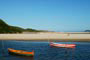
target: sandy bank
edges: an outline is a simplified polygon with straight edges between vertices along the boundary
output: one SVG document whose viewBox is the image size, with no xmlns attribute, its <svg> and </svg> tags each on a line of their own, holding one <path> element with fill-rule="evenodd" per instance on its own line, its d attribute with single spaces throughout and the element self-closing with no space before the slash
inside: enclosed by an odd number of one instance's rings
<svg viewBox="0 0 90 60">
<path fill-rule="evenodd" d="M 61 33 L 38 33 L 36 34 L 0 34 L 0 40 L 53 40 L 66 41 L 90 41 L 90 34 L 75 34 Z"/>
</svg>

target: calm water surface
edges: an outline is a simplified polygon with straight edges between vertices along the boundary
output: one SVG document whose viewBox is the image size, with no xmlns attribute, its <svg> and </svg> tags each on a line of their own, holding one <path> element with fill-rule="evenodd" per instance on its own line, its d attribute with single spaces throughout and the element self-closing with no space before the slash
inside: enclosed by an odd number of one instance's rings
<svg viewBox="0 0 90 60">
<path fill-rule="evenodd" d="M 58 48 L 50 47 L 48 42 L 39 42 L 25 41 L 13 41 L 7 40 L 9 41 L 3 41 L 3 47 L 2 45 L 2 41 L 0 41 L 0 60 L 90 60 L 90 42 L 57 42 L 59 43 L 72 44 L 76 44 L 77 45 L 76 48 L 71 49 L 73 48 Z M 19 50 L 25 50 L 30 51 L 34 50 L 35 52 L 35 56 L 33 57 L 28 57 L 14 56 L 8 54 L 8 50 L 7 49 L 9 48 L 13 48 Z"/>
</svg>

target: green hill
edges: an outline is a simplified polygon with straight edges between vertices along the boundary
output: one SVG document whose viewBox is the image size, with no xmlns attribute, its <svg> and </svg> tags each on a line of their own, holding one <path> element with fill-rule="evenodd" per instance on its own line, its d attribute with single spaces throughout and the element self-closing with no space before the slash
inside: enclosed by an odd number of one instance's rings
<svg viewBox="0 0 90 60">
<path fill-rule="evenodd" d="M 44 30 L 38 30 L 30 28 L 25 29 L 20 27 L 15 26 L 11 26 L 9 25 L 1 19 L 0 20 L 0 33 L 16 33 L 29 32 L 40 32 Z"/>
<path fill-rule="evenodd" d="M 1 19 L 0 20 L 0 33 L 23 33 L 21 32 L 25 29 L 19 27 L 11 26 L 6 23 Z"/>
</svg>

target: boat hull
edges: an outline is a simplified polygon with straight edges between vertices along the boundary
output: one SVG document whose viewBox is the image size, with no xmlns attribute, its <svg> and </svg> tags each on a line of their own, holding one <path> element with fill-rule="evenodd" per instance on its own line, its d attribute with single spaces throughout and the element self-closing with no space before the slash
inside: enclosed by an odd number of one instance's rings
<svg viewBox="0 0 90 60">
<path fill-rule="evenodd" d="M 22 56 L 32 56 L 33 58 L 33 55 L 31 54 L 20 54 L 13 52 L 9 52 L 10 55 Z"/>
<path fill-rule="evenodd" d="M 8 49 L 8 53 L 12 55 L 23 56 L 34 56 L 34 52 L 28 52 L 20 50 L 18 50 Z"/>
<path fill-rule="evenodd" d="M 60 44 L 54 43 L 50 43 L 51 48 L 52 47 L 63 48 L 75 48 L 76 45 L 74 44 Z"/>
</svg>

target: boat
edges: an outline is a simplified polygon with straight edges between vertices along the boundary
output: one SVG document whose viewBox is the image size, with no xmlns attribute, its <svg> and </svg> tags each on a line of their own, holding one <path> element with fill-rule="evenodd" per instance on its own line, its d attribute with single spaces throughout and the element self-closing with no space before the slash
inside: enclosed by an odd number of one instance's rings
<svg viewBox="0 0 90 60">
<path fill-rule="evenodd" d="M 64 48 L 75 48 L 76 44 L 62 44 L 58 43 L 50 42 L 50 46 L 53 47 Z"/>
<path fill-rule="evenodd" d="M 9 54 L 22 56 L 34 56 L 34 51 L 30 52 L 28 52 L 24 50 L 15 50 L 11 48 L 8 48 L 8 50 Z"/>
</svg>

